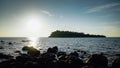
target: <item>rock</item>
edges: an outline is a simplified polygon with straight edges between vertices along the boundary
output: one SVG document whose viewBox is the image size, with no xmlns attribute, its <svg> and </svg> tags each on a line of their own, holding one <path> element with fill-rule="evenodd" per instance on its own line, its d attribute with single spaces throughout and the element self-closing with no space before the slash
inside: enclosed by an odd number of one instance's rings
<svg viewBox="0 0 120 68">
<path fill-rule="evenodd" d="M 3 58 L 6 59 L 12 59 L 13 57 L 14 56 L 3 54 L 4 53 L 0 53 L 0 58 L 3 59 Z"/>
<path fill-rule="evenodd" d="M 55 55 L 58 51 L 58 47 L 56 46 L 52 48 L 48 48 L 47 53 L 55 53 Z"/>
<path fill-rule="evenodd" d="M 22 49 L 23 51 L 27 51 L 27 54 L 32 56 L 36 56 L 40 55 L 40 51 L 31 46 L 31 47 L 28 46 L 24 46 Z"/>
<path fill-rule="evenodd" d="M 1 45 L 0 48 L 0 49 L 4 49 Z"/>
<path fill-rule="evenodd" d="M 32 49 L 28 50 L 27 54 L 33 56 L 39 56 L 40 55 L 40 51 L 36 49 Z"/>
<path fill-rule="evenodd" d="M 31 47 L 25 46 L 21 49 L 24 51 L 28 51 L 30 48 Z"/>
<path fill-rule="evenodd" d="M 120 57 L 120 54 L 116 54 L 116 56 Z"/>
<path fill-rule="evenodd" d="M 120 57 L 116 59 L 115 59 L 113 63 L 112 64 L 112 68 L 120 68 Z"/>
<path fill-rule="evenodd" d="M 76 51 L 72 53 L 69 54 L 77 57 L 79 57 L 79 55 Z"/>
<path fill-rule="evenodd" d="M 21 54 L 21 55 L 16 57 L 16 61 L 19 62 L 25 62 L 31 60 L 32 60 L 32 56 L 30 56 L 26 54 Z"/>
<path fill-rule="evenodd" d="M 66 52 L 59 52 L 58 51 L 57 56 L 60 61 L 66 60 L 66 56 L 67 56 Z"/>
<path fill-rule="evenodd" d="M 47 51 L 47 53 L 52 53 L 52 48 L 48 48 Z"/>
<path fill-rule="evenodd" d="M 57 56 L 66 56 L 66 52 L 59 52 L 58 51 Z"/>
<path fill-rule="evenodd" d="M 21 54 L 21 51 L 17 50 L 15 51 L 14 52 L 14 53 L 18 53 Z"/>
<path fill-rule="evenodd" d="M 0 42 L 3 44 L 6 42 L 2 40 Z"/>
<path fill-rule="evenodd" d="M 9 59 L 11 60 L 5 60 L 7 61 L 0 62 L 0 68 L 14 68 L 13 65 L 13 64 L 15 60 L 13 59 Z"/>
<path fill-rule="evenodd" d="M 56 46 L 54 47 L 53 48 L 53 52 L 56 53 L 58 52 L 58 47 Z"/>
<path fill-rule="evenodd" d="M 70 53 L 72 54 L 68 56 L 66 62 L 67 60 L 68 66 L 70 68 L 82 68 L 83 64 L 83 61 L 80 59 L 79 58 L 76 52 L 74 53 Z"/>
<path fill-rule="evenodd" d="M 81 51 L 82 54 L 87 54 L 87 52 L 85 51 Z"/>
<path fill-rule="evenodd" d="M 30 42 L 30 40 L 22 40 L 22 42 Z"/>
<path fill-rule="evenodd" d="M 9 46 L 10 45 L 14 44 L 12 42 L 8 42 Z"/>
<path fill-rule="evenodd" d="M 45 53 L 40 56 L 42 56 L 42 60 L 43 58 L 46 63 L 46 61 L 49 62 L 53 62 L 51 61 L 56 60 L 56 55 L 53 53 Z"/>
<path fill-rule="evenodd" d="M 87 64 L 91 67 L 92 66 L 94 68 L 107 68 L 108 66 L 108 61 L 107 57 L 104 56 L 100 54 L 101 55 L 97 54 L 93 54 L 92 57 L 91 55 L 87 62 Z"/>
</svg>

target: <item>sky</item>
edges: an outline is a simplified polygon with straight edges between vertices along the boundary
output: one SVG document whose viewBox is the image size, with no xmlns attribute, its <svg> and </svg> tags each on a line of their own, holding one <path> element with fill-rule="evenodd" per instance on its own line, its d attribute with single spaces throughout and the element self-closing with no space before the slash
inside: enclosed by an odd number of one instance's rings
<svg viewBox="0 0 120 68">
<path fill-rule="evenodd" d="M 82 32 L 92 34 L 97 34 L 104 35 L 108 37 L 120 37 L 120 0 L 0 0 L 0 37 L 48 37 L 51 33 L 52 32 L 56 30 L 72 31 L 77 32 Z"/>
</svg>

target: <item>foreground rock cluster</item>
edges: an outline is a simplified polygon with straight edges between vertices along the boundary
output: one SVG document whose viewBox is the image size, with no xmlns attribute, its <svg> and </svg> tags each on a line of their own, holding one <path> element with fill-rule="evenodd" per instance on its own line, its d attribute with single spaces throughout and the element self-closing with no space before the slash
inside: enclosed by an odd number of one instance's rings
<svg viewBox="0 0 120 68">
<path fill-rule="evenodd" d="M 2 59 L 3 58 L 8 60 L 0 62 L 0 68 L 120 68 L 120 58 L 119 58 L 115 60 L 114 61 L 111 67 L 108 67 L 108 61 L 107 57 L 103 56 L 105 55 L 99 54 L 94 54 L 87 58 L 89 59 L 85 62 L 83 62 L 83 60 L 79 58 L 79 54 L 77 52 L 73 52 L 69 54 L 66 54 L 66 52 L 60 52 L 58 51 L 58 47 L 48 48 L 49 49 L 45 52 L 43 53 L 39 53 L 41 52 L 33 47 L 30 47 L 26 46 L 22 48 L 23 51 L 27 51 L 27 54 L 23 54 L 19 51 L 14 52 L 17 53 L 21 54 L 20 55 L 16 57 L 15 57 L 8 55 L 7 55 L 0 53 L 0 59 Z"/>
</svg>

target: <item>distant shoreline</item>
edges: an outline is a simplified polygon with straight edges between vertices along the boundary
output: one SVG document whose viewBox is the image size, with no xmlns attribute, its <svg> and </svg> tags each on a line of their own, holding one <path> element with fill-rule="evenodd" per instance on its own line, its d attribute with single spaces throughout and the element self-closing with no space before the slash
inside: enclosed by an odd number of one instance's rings
<svg viewBox="0 0 120 68">
<path fill-rule="evenodd" d="M 39 38 L 120 38 L 120 37 L 36 37 Z M 1 38 L 30 38 L 28 37 L 0 37 Z"/>
<path fill-rule="evenodd" d="M 55 38 L 86 38 L 84 37 L 91 38 L 105 38 L 107 37 L 103 35 L 99 35 L 87 34 L 81 32 L 81 33 L 69 31 L 63 31 L 57 30 L 53 32 L 52 32 L 50 36 L 48 37 L 52 38 L 50 37 Z"/>
</svg>

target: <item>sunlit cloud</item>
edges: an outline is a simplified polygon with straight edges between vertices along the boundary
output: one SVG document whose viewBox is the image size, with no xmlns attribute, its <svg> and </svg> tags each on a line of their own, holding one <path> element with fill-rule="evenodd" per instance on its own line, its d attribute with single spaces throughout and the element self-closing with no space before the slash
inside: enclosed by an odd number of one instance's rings
<svg viewBox="0 0 120 68">
<path fill-rule="evenodd" d="M 54 15 L 50 12 L 46 10 L 41 10 L 41 12 L 49 16 L 53 16 Z"/>
<path fill-rule="evenodd" d="M 120 5 L 120 3 L 112 3 L 108 4 L 102 5 L 89 9 L 86 13 L 92 13 L 97 12 L 111 8 L 115 7 L 116 6 Z"/>
</svg>

